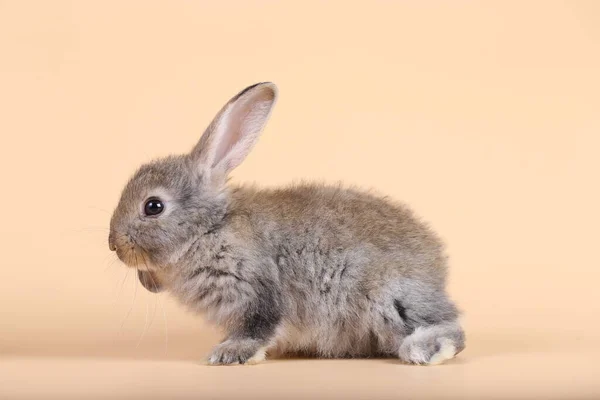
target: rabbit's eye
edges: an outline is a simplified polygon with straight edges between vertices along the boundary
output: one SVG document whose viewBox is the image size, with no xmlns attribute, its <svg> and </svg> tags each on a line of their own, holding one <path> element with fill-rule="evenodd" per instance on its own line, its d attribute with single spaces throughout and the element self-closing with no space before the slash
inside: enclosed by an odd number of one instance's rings
<svg viewBox="0 0 600 400">
<path fill-rule="evenodd" d="M 164 204 L 160 199 L 156 198 L 152 198 L 148 200 L 147 200 L 144 207 L 144 211 L 145 215 L 150 216 L 155 216 L 163 212 L 164 208 Z"/>
</svg>

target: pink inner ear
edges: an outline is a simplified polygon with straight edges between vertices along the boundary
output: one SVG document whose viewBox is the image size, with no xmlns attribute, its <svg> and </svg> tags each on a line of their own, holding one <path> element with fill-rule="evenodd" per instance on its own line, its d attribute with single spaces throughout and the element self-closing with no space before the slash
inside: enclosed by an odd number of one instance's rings
<svg viewBox="0 0 600 400">
<path fill-rule="evenodd" d="M 265 123 L 271 107 L 273 98 L 272 94 L 267 92 L 263 92 L 244 100 L 240 99 L 229 108 L 223 115 L 220 128 L 221 132 L 214 154 L 215 155 L 212 166 L 215 167 L 223 162 L 222 166 L 227 170 L 234 168 L 240 164 L 250 151 Z"/>
<path fill-rule="evenodd" d="M 238 106 L 234 105 L 231 108 L 224 116 L 223 125 L 222 129 L 223 133 L 221 138 L 215 151 L 215 158 L 213 163 L 213 167 L 217 165 L 232 149 L 241 139 L 243 135 L 243 128 L 248 115 L 251 111 L 251 106 L 248 101 L 246 104 Z"/>
</svg>

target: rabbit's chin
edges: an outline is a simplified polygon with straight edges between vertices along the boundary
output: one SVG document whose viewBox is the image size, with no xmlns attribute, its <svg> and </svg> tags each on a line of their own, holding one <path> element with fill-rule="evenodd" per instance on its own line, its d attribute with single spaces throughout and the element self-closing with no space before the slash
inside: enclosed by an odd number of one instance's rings
<svg viewBox="0 0 600 400">
<path fill-rule="evenodd" d="M 138 269 L 137 274 L 138 272 L 138 278 L 143 287 L 150 292 L 155 293 L 159 293 L 163 291 L 164 287 L 161 281 L 156 273 L 149 271 L 143 271 Z"/>
</svg>

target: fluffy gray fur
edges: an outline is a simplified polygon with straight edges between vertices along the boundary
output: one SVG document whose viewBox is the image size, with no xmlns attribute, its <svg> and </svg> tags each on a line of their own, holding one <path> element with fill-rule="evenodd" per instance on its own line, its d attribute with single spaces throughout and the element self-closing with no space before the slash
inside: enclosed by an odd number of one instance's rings
<svg viewBox="0 0 600 400">
<path fill-rule="evenodd" d="M 439 238 L 404 205 L 357 189 L 316 184 L 300 184 L 284 188 L 266 190 L 248 186 L 227 186 L 227 175 L 248 154 L 267 121 L 277 96 L 276 86 L 264 82 L 246 89 L 227 102 L 190 154 L 165 158 L 142 166 L 127 184 L 112 218 L 109 245 L 126 265 L 137 268 L 142 285 L 153 292 L 166 290 L 191 310 L 203 314 L 227 333 L 223 342 L 215 347 L 208 360 L 212 365 L 260 362 L 266 354 L 285 354 L 296 353 L 324 357 L 395 356 L 408 363 L 435 364 L 452 357 L 464 348 L 464 334 L 457 320 L 459 312 L 446 293 L 447 260 Z M 151 197 L 159 198 L 166 205 L 161 215 L 149 216 L 144 215 L 144 203 Z"/>
</svg>

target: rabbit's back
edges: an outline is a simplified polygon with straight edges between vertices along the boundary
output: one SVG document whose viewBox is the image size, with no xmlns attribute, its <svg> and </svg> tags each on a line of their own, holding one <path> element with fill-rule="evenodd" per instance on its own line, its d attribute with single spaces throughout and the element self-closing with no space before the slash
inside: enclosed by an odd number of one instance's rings
<svg viewBox="0 0 600 400">
<path fill-rule="evenodd" d="M 345 187 L 314 184 L 302 184 L 279 189 L 261 190 L 245 187 L 234 188 L 230 213 L 239 215 L 262 250 L 279 253 L 280 257 L 292 256 L 311 255 L 313 259 L 321 259 L 329 263 L 339 260 L 340 253 L 352 252 L 354 257 L 368 254 L 371 258 L 365 261 L 374 266 L 370 270 L 378 270 L 377 264 L 392 261 L 395 266 L 392 270 L 399 274 L 422 274 L 443 279 L 445 275 L 445 260 L 443 244 L 432 230 L 404 205 L 367 192 Z M 393 273 L 389 268 L 385 268 L 386 273 Z"/>
</svg>

